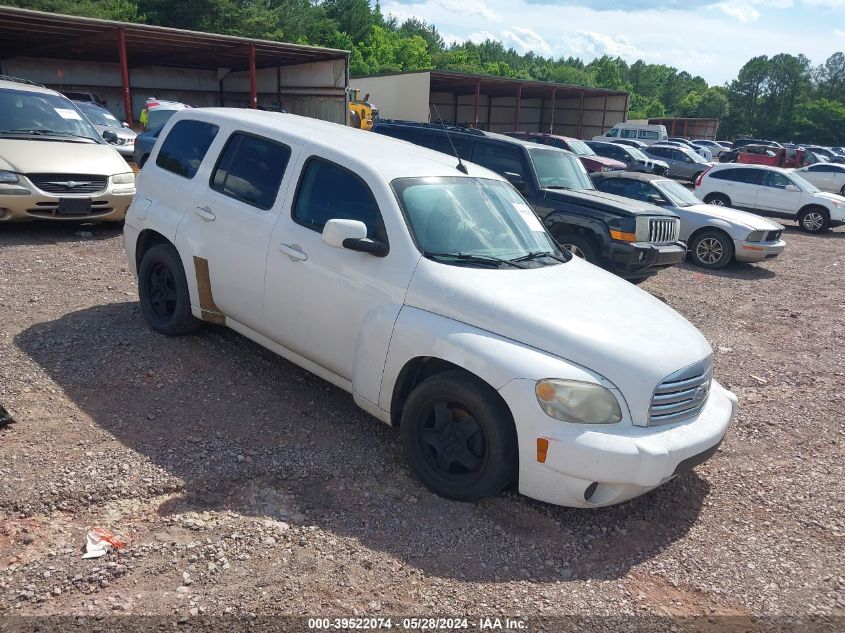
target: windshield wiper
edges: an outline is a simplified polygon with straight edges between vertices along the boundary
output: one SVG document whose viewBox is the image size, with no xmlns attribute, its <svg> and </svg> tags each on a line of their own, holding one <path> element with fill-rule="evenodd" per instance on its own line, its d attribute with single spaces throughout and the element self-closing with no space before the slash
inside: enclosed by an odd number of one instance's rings
<svg viewBox="0 0 845 633">
<path fill-rule="evenodd" d="M 23 129 L 0 130 L 0 134 L 23 134 L 41 136 L 60 136 L 84 139 L 94 141 L 91 137 L 68 132 L 51 130 L 37 129 Z"/>
<path fill-rule="evenodd" d="M 476 255 L 467 253 L 442 253 L 438 252 L 424 251 L 423 254 L 425 257 L 444 258 L 451 258 L 460 261 L 483 264 L 509 265 L 518 268 L 527 268 L 527 267 L 513 261 L 491 256 Z"/>
<path fill-rule="evenodd" d="M 527 261 L 537 259 L 541 257 L 547 257 L 563 263 L 565 263 L 571 260 L 571 255 L 568 259 L 545 251 L 532 251 L 525 255 L 510 260 L 510 263 Z"/>
<path fill-rule="evenodd" d="M 569 186 L 561 185 L 544 185 L 543 188 L 548 189 L 549 189 L 572 190 L 573 188 Z"/>
</svg>

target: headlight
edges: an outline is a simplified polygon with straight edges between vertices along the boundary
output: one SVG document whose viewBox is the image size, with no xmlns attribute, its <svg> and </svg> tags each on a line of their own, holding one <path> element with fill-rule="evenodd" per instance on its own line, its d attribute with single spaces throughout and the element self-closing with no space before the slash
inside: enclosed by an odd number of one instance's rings
<svg viewBox="0 0 845 633">
<path fill-rule="evenodd" d="M 535 390 L 539 405 L 547 415 L 561 421 L 591 424 L 611 424 L 619 422 L 622 418 L 621 410 L 618 401 L 608 389 L 596 384 L 570 380 L 545 379 L 537 382 Z"/>
<path fill-rule="evenodd" d="M 16 183 L 20 181 L 18 175 L 13 172 L 9 171 L 0 170 L 0 183 Z"/>
<path fill-rule="evenodd" d="M 845 202 L 841 202 L 837 200 L 831 200 L 831 201 L 835 207 L 840 208 L 844 206 L 845 206 Z"/>
<path fill-rule="evenodd" d="M 765 236 L 766 232 L 762 231 L 753 231 L 747 236 L 746 241 L 753 242 L 761 242 Z"/>
<path fill-rule="evenodd" d="M 118 174 L 112 177 L 112 182 L 115 184 L 133 184 L 135 181 L 135 175 L 131 172 L 126 173 Z"/>
</svg>

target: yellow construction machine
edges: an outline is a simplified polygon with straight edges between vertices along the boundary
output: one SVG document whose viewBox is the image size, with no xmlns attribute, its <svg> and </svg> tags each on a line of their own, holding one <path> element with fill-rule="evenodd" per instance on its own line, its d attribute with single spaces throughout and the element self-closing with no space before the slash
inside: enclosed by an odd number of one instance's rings
<svg viewBox="0 0 845 633">
<path fill-rule="evenodd" d="M 360 99 L 360 89 L 347 89 L 350 126 L 365 130 L 371 130 L 373 126 L 374 121 L 378 116 L 378 110 L 369 100 L 369 93 L 362 99 Z"/>
</svg>

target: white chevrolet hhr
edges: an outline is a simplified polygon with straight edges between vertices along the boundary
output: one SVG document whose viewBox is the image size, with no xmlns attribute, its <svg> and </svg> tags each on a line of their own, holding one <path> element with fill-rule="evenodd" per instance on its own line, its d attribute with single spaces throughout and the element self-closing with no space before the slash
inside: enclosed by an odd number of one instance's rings
<svg viewBox="0 0 845 633">
<path fill-rule="evenodd" d="M 678 313 L 630 283 L 559 250 L 520 194 L 505 179 L 483 168 L 391 138 L 294 115 L 235 109 L 201 109 L 178 112 L 166 125 L 138 179 L 138 194 L 126 215 L 125 244 L 131 269 L 137 274 L 142 312 L 154 330 L 169 335 L 187 334 L 204 321 L 224 324 L 350 393 L 360 407 L 386 423 L 399 427 L 408 462 L 419 478 L 436 493 L 458 500 L 473 500 L 497 493 L 514 482 L 526 496 L 566 506 L 597 507 L 624 501 L 652 489 L 713 455 L 737 410 L 736 397 L 712 379 L 712 350 L 702 335 Z"/>
</svg>

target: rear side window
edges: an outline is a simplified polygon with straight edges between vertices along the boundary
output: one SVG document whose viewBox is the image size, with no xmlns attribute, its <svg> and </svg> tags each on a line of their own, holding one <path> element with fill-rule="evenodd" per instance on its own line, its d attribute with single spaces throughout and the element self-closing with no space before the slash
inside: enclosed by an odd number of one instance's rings
<svg viewBox="0 0 845 633">
<path fill-rule="evenodd" d="M 659 136 L 658 132 L 649 130 L 640 130 L 638 133 L 638 137 L 644 139 L 654 140 L 658 140 Z"/>
<path fill-rule="evenodd" d="M 524 179 L 526 170 L 524 165 L 522 147 L 516 145 L 492 143 L 476 143 L 473 153 L 472 161 L 500 174 L 507 172 L 516 173 Z"/>
<path fill-rule="evenodd" d="M 620 136 L 622 138 L 635 139 L 637 136 L 637 130 L 633 129 L 622 129 Z"/>
<path fill-rule="evenodd" d="M 655 147 L 648 149 L 648 152 L 654 155 L 662 157 L 667 157 L 668 153 L 667 149 L 665 148 L 658 148 L 660 147 L 654 148 Z"/>
<path fill-rule="evenodd" d="M 375 128 L 376 133 L 411 142 L 418 142 L 418 134 L 417 130 L 396 126 L 380 125 Z"/>
<path fill-rule="evenodd" d="M 747 184 L 760 184 L 764 171 L 756 169 L 726 169 L 712 173 L 709 177 L 717 179 L 724 180 Z"/>
<path fill-rule="evenodd" d="M 171 129 L 164 140 L 156 160 L 156 166 L 189 179 L 195 175 L 218 131 L 218 126 L 206 122 L 187 120 L 183 120 L 176 123 Z"/>
<path fill-rule="evenodd" d="M 367 227 L 367 236 L 386 244 L 387 238 L 378 206 L 370 189 L 362 179 L 352 172 L 340 166 L 322 159 L 312 157 L 308 161 L 303 171 L 297 191 L 292 216 L 295 222 L 320 233 L 329 219 L 348 219 L 362 221 Z"/>
<path fill-rule="evenodd" d="M 275 201 L 291 152 L 289 147 L 266 139 L 237 132 L 231 135 L 221 154 L 211 178 L 210 184 L 211 188 L 223 194 L 264 210 L 270 209 Z"/>
</svg>

